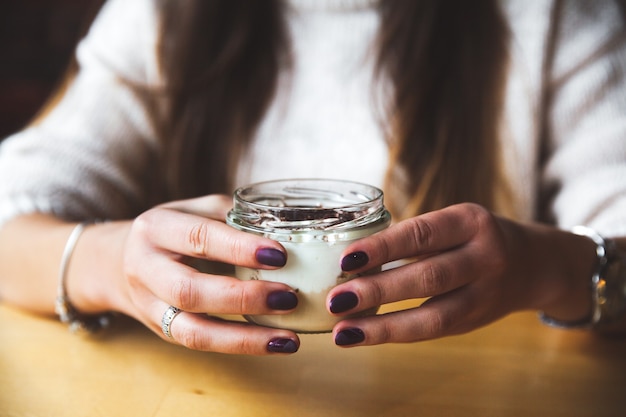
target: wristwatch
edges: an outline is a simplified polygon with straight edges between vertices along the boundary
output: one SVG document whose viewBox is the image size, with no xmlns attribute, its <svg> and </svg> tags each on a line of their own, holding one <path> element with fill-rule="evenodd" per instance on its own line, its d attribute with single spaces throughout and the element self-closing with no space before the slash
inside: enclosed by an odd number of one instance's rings
<svg viewBox="0 0 626 417">
<path fill-rule="evenodd" d="M 605 239 L 607 253 L 606 258 L 606 262 L 599 274 L 598 281 L 594 289 L 596 301 L 596 315 L 593 327 L 599 330 L 610 330 L 618 324 L 626 316 L 626 255 L 618 249 L 613 241 L 609 239 Z"/>
</svg>

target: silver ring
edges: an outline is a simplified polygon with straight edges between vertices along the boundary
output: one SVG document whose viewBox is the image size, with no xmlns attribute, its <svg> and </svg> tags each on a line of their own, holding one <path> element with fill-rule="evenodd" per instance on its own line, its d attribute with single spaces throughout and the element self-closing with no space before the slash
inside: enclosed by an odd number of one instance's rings
<svg viewBox="0 0 626 417">
<path fill-rule="evenodd" d="M 174 339 L 170 332 L 171 324 L 173 320 L 182 310 L 179 309 L 173 306 L 169 306 L 167 310 L 164 313 L 162 317 L 162 324 L 161 328 L 164 335 L 168 337 L 169 339 L 174 340 Z"/>
</svg>

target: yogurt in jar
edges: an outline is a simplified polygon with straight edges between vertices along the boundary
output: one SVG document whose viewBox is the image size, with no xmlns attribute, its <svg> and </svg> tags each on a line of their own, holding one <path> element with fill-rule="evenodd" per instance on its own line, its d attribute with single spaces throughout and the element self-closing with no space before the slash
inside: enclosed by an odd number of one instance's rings
<svg viewBox="0 0 626 417">
<path fill-rule="evenodd" d="M 285 283 L 294 289 L 298 296 L 298 306 L 292 313 L 277 315 L 262 315 L 246 316 L 247 320 L 263 326 L 289 329 L 304 333 L 329 332 L 340 319 L 327 312 L 325 303 L 326 297 L 331 288 L 359 275 L 344 273 L 340 267 L 340 257 L 345 247 L 355 240 L 370 235 L 386 228 L 390 222 L 390 216 L 383 203 L 383 193 L 378 188 L 356 182 L 318 179 L 297 179 L 272 181 L 255 184 L 238 189 L 234 195 L 234 206 L 227 216 L 227 223 L 240 230 L 261 235 L 280 242 L 287 251 L 287 262 L 284 267 L 274 270 L 253 269 L 241 267 L 236 267 L 236 276 L 243 280 L 264 280 Z M 358 314 L 375 314 L 375 308 Z"/>
</svg>

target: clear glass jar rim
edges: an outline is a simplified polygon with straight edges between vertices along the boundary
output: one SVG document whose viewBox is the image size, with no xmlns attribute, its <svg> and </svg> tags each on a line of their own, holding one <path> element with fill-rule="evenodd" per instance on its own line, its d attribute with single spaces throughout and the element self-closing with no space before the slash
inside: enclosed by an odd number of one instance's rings
<svg viewBox="0 0 626 417">
<path fill-rule="evenodd" d="M 264 230 L 335 230 L 361 226 L 373 222 L 386 215 L 383 200 L 383 192 L 379 188 L 366 184 L 352 181 L 308 178 L 306 179 L 290 179 L 269 181 L 252 184 L 237 189 L 234 194 L 234 206 L 228 216 L 229 223 L 234 223 L 242 227 Z"/>
</svg>

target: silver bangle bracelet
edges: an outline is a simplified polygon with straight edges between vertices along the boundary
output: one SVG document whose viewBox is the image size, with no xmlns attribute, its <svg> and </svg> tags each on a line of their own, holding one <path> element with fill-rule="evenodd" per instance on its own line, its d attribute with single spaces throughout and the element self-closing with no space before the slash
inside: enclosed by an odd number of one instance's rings
<svg viewBox="0 0 626 417">
<path fill-rule="evenodd" d="M 544 324 L 554 327 L 569 329 L 579 328 L 586 329 L 599 329 L 621 319 L 626 311 L 626 278 L 624 257 L 617 250 L 612 240 L 604 238 L 594 230 L 584 226 L 577 226 L 572 229 L 572 233 L 589 238 L 596 244 L 597 263 L 590 280 L 591 304 L 591 311 L 588 317 L 575 321 L 561 321 L 548 316 L 541 312 L 539 314 L 540 319 Z"/>
<path fill-rule="evenodd" d="M 76 225 L 72 231 L 65 245 L 61 260 L 58 283 L 57 296 L 55 303 L 55 311 L 61 322 L 68 324 L 69 328 L 72 333 L 95 333 L 109 326 L 111 322 L 112 315 L 108 313 L 99 315 L 86 315 L 79 313 L 69 300 L 66 289 L 67 273 L 70 261 L 77 243 L 81 235 L 88 223 L 84 222 Z"/>
</svg>

